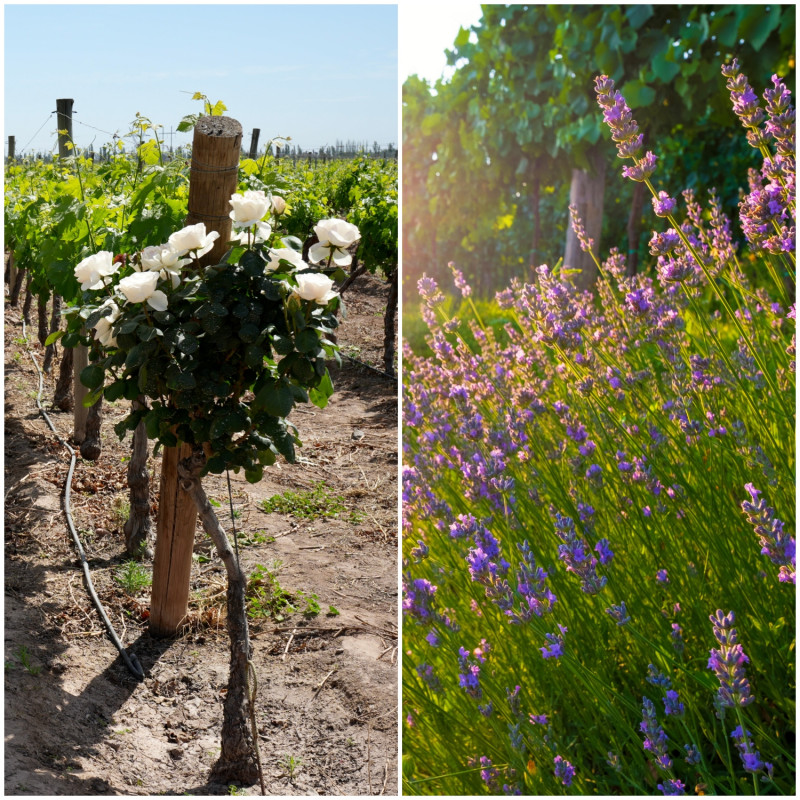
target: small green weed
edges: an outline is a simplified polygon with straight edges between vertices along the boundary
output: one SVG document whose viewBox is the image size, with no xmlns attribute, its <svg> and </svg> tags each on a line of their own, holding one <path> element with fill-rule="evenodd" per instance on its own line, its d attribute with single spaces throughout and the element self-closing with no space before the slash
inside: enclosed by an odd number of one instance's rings
<svg viewBox="0 0 800 800">
<path fill-rule="evenodd" d="M 30 674 L 34 676 L 39 675 L 43 667 L 39 666 L 34 666 L 31 662 L 31 655 L 26 646 L 22 645 L 17 650 L 16 654 L 23 668 Z"/>
<path fill-rule="evenodd" d="M 228 795 L 237 796 L 242 795 L 246 795 L 246 790 L 242 787 L 238 787 L 231 783 L 228 787 Z"/>
<path fill-rule="evenodd" d="M 340 612 L 333 605 L 329 605 L 329 610 L 328 608 L 327 616 L 339 616 Z"/>
<path fill-rule="evenodd" d="M 272 562 L 269 566 L 257 565 L 248 581 L 247 594 L 249 600 L 248 613 L 251 617 L 261 617 L 272 618 L 276 621 L 283 621 L 286 616 L 299 610 L 294 604 L 295 600 L 293 595 L 281 587 L 277 575 L 283 563 L 277 560 Z"/>
<path fill-rule="evenodd" d="M 237 532 L 237 537 L 241 545 L 257 545 L 273 543 L 275 541 L 275 537 L 266 533 L 267 532 L 263 530 L 252 532 Z"/>
<path fill-rule="evenodd" d="M 137 561 L 132 560 L 125 563 L 114 572 L 114 579 L 117 584 L 124 589 L 126 593 L 133 595 L 150 586 L 152 582 L 152 577 L 150 572 L 147 568 Z"/>
<path fill-rule="evenodd" d="M 307 617 L 312 617 L 316 616 L 322 611 L 316 594 L 307 595 L 302 591 L 298 592 L 298 596 L 305 599 L 306 603 L 306 607 L 303 611 L 303 615 Z"/>
<path fill-rule="evenodd" d="M 283 762 L 285 773 L 291 782 L 294 780 L 295 774 L 302 764 L 302 760 L 295 758 L 294 756 L 286 755 Z"/>
<path fill-rule="evenodd" d="M 261 508 L 268 513 L 290 514 L 296 517 L 308 520 L 334 518 L 347 511 L 345 504 L 342 498 L 332 494 L 325 482 L 321 481 L 315 484 L 311 489 L 298 491 L 287 491 L 280 495 L 274 495 L 270 498 L 262 501 Z"/>
</svg>

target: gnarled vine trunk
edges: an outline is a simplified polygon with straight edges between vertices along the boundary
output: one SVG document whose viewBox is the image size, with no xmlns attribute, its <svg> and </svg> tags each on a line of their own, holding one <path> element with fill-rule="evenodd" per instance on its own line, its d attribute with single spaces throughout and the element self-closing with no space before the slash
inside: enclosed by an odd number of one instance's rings
<svg viewBox="0 0 800 800">
<path fill-rule="evenodd" d="M 33 298 L 31 290 L 32 274 L 28 272 L 25 285 L 25 296 L 22 313 L 23 319 L 26 325 L 30 326 L 31 322 L 30 312 Z"/>
<path fill-rule="evenodd" d="M 28 274 L 28 281 L 30 278 L 28 271 L 24 269 L 19 269 L 16 275 L 13 286 L 11 288 L 9 301 L 11 306 L 15 307 L 18 305 L 18 301 L 22 285 L 23 285 L 23 280 Z"/>
<path fill-rule="evenodd" d="M 149 481 L 147 462 L 149 449 L 145 424 L 142 419 L 138 424 L 133 434 L 132 451 L 127 473 L 130 503 L 130 512 L 123 529 L 126 551 L 130 555 L 136 557 L 151 556 L 152 552 L 148 546 L 148 538 L 152 529 L 150 512 Z M 146 408 L 146 398 L 142 395 L 132 402 L 133 411 Z"/>
<path fill-rule="evenodd" d="M 395 321 L 398 302 L 398 269 L 395 267 L 389 279 L 390 283 L 390 287 L 384 319 L 384 361 L 385 371 L 391 375 L 395 375 L 395 349 L 394 345 L 395 339 Z"/>
<path fill-rule="evenodd" d="M 259 768 L 250 719 L 250 702 L 248 688 L 248 665 L 251 657 L 246 609 L 246 579 L 224 532 L 202 487 L 199 476 L 205 466 L 206 458 L 201 447 L 196 447 L 190 457 L 179 462 L 178 469 L 182 489 L 188 493 L 194 502 L 206 533 L 211 537 L 224 564 L 228 577 L 227 600 L 227 623 L 230 640 L 230 671 L 228 689 L 224 705 L 221 753 L 211 773 L 213 779 L 226 782 L 233 781 L 251 784 L 259 779 Z"/>
<path fill-rule="evenodd" d="M 85 436 L 83 440 L 80 444 L 80 450 L 81 456 L 87 460 L 94 461 L 99 458 L 101 451 L 101 440 L 102 406 L 103 396 L 101 395 L 98 399 L 89 409 L 86 420 Z"/>
<path fill-rule="evenodd" d="M 48 298 L 42 295 L 38 300 L 38 338 L 40 343 L 44 348 L 48 333 L 47 306 Z"/>
<path fill-rule="evenodd" d="M 70 411 L 73 407 L 73 366 L 74 350 L 70 347 L 62 347 L 62 355 L 60 365 L 59 374 L 53 398 L 53 405 L 63 411 Z"/>
<path fill-rule="evenodd" d="M 60 295 L 54 294 L 53 298 L 50 323 L 50 336 L 59 329 L 61 321 L 61 309 L 62 299 Z M 52 368 L 52 362 L 57 345 L 53 343 L 45 347 L 45 355 L 42 368 L 44 373 L 49 374 Z"/>
</svg>

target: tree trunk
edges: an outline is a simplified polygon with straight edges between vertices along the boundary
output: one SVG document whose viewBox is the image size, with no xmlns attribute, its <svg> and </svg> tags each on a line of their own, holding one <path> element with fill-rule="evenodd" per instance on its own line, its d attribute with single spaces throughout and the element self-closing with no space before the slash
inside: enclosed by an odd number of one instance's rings
<svg viewBox="0 0 800 800">
<path fill-rule="evenodd" d="M 38 338 L 43 348 L 48 335 L 47 304 L 48 298 L 42 295 L 38 300 Z"/>
<path fill-rule="evenodd" d="M 13 285 L 11 288 L 9 302 L 12 307 L 17 307 L 20 293 L 24 277 L 28 274 L 28 280 L 31 280 L 27 270 L 23 269 L 18 269 Z"/>
<path fill-rule="evenodd" d="M 102 421 L 102 404 L 103 398 L 102 394 L 95 403 L 89 408 L 86 422 L 85 437 L 80 444 L 80 452 L 82 457 L 87 460 L 95 461 L 99 458 L 101 451 L 101 438 L 100 433 Z"/>
<path fill-rule="evenodd" d="M 28 272 L 25 285 L 25 299 L 24 299 L 22 315 L 26 325 L 30 327 L 31 321 L 30 313 L 33 297 L 31 290 L 32 274 Z"/>
<path fill-rule="evenodd" d="M 390 287 L 384 319 L 384 360 L 385 372 L 395 376 L 395 323 L 398 300 L 398 268 L 396 267 L 393 271 L 390 277 Z"/>
<path fill-rule="evenodd" d="M 178 469 L 182 488 L 192 499 L 200 516 L 206 533 L 211 537 L 224 564 L 228 578 L 227 601 L 227 625 L 231 643 L 230 674 L 227 694 L 225 699 L 220 756 L 211 773 L 213 779 L 226 782 L 235 781 L 246 784 L 254 784 L 259 777 L 259 767 L 250 720 L 250 702 L 248 688 L 248 663 L 251 657 L 246 609 L 246 579 L 203 489 L 199 477 L 207 461 L 201 448 L 195 448 L 190 457 L 179 462 Z"/>
<path fill-rule="evenodd" d="M 353 259 L 350 272 L 347 277 L 337 289 L 338 293 L 341 295 L 350 287 L 355 280 L 367 271 L 367 267 L 363 265 L 359 266 L 357 256 L 354 256 Z"/>
<path fill-rule="evenodd" d="M 60 295 L 54 294 L 53 298 L 50 325 L 50 336 L 59 329 L 61 321 L 61 309 L 62 299 Z M 52 362 L 56 348 L 56 344 L 54 343 L 46 346 L 44 359 L 42 369 L 44 373 L 49 374 L 52 367 Z"/>
<path fill-rule="evenodd" d="M 602 154 L 595 150 L 590 159 L 593 169 L 591 173 L 573 168 L 570 195 L 570 204 L 577 207 L 579 216 L 583 222 L 587 235 L 594 242 L 592 250 L 596 257 L 599 253 L 600 239 L 602 229 L 603 201 L 606 164 Z M 564 267 L 582 270 L 575 278 L 575 285 L 582 290 L 588 290 L 593 287 L 597 277 L 597 268 L 590 254 L 581 250 L 579 241 L 572 228 L 568 224 L 564 260 Z"/>
<path fill-rule="evenodd" d="M 532 184 L 530 199 L 534 228 L 529 259 L 529 266 L 534 269 L 538 266 L 540 258 L 539 253 L 541 238 L 540 188 L 541 184 L 539 170 L 539 158 L 534 160 L 532 169 L 529 178 Z"/>
<path fill-rule="evenodd" d="M 636 275 L 638 270 L 638 246 L 641 229 L 641 220 L 643 207 L 647 188 L 645 182 L 635 182 L 633 191 L 631 207 L 628 219 L 627 228 L 628 246 L 627 275 L 630 276 Z"/>
<path fill-rule="evenodd" d="M 73 364 L 74 352 L 73 348 L 67 347 L 62 347 L 62 354 L 60 366 L 59 376 L 53 398 L 53 404 L 62 411 L 70 411 L 73 407 L 73 394 L 72 390 L 73 378 Z"/>
<path fill-rule="evenodd" d="M 73 359 L 73 388 L 74 396 L 73 419 L 73 439 L 79 445 L 85 437 L 88 409 L 82 405 L 89 390 L 80 382 L 80 375 L 83 369 L 88 366 L 88 348 L 82 344 L 74 348 Z"/>
<path fill-rule="evenodd" d="M 136 557 L 146 556 L 152 558 L 152 552 L 148 546 L 148 537 L 152 530 L 150 513 L 149 476 L 147 468 L 148 452 L 148 440 L 143 419 L 137 426 L 133 433 L 132 452 L 127 473 L 128 484 L 130 491 L 130 515 L 123 528 L 126 551 L 129 555 Z M 140 395 L 132 404 L 133 410 L 146 408 L 146 398 Z"/>
</svg>

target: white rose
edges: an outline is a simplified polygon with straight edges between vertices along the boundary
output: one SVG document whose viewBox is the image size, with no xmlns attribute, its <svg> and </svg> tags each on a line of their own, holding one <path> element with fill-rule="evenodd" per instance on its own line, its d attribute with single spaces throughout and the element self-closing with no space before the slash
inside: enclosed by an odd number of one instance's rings
<svg viewBox="0 0 800 800">
<path fill-rule="evenodd" d="M 172 234 L 169 238 L 169 243 L 180 257 L 191 251 L 196 251 L 195 256 L 199 258 L 211 250 L 215 241 L 219 238 L 219 233 L 215 231 L 206 234 L 205 224 L 201 222 L 194 225 L 188 226 L 179 231 Z"/>
<path fill-rule="evenodd" d="M 231 240 L 245 246 L 250 246 L 255 243 L 266 241 L 272 235 L 272 226 L 266 222 L 257 222 L 256 227 L 255 238 L 250 228 L 244 230 L 237 234 L 232 236 Z"/>
<path fill-rule="evenodd" d="M 265 267 L 265 272 L 273 272 L 281 269 L 280 260 L 282 259 L 291 263 L 295 269 L 304 269 L 308 267 L 301 254 L 290 248 L 272 248 L 269 252 L 269 261 Z"/>
<path fill-rule="evenodd" d="M 159 276 L 158 272 L 148 272 L 135 273 L 121 280 L 118 287 L 129 303 L 137 303 L 145 302 L 157 311 L 165 311 L 168 305 L 167 298 L 164 292 L 156 289 Z"/>
<path fill-rule="evenodd" d="M 110 282 L 110 276 L 117 272 L 119 265 L 113 263 L 113 254 L 109 251 L 101 251 L 84 259 L 75 267 L 74 272 L 76 279 L 81 282 L 82 291 L 99 289 Z"/>
<path fill-rule="evenodd" d="M 246 190 L 244 194 L 234 193 L 229 202 L 233 210 L 228 214 L 238 227 L 249 227 L 260 221 L 269 213 L 271 205 L 270 200 L 262 190 Z"/>
<path fill-rule="evenodd" d="M 112 335 L 112 325 L 120 316 L 121 310 L 113 300 L 110 298 L 104 302 L 100 308 L 109 307 L 112 309 L 112 313 L 102 318 L 93 326 L 95 330 L 95 337 L 104 347 L 117 347 L 116 337 Z"/>
<path fill-rule="evenodd" d="M 286 202 L 284 198 L 275 194 L 270 197 L 272 210 L 276 215 L 280 215 L 284 213 L 286 209 Z"/>
<path fill-rule="evenodd" d="M 337 218 L 322 220 L 314 226 L 314 231 L 320 241 L 309 249 L 309 257 L 312 263 L 327 261 L 330 257 L 336 266 L 346 266 L 350 264 L 352 259 L 346 249 L 360 238 L 360 233 L 357 227 L 353 224 Z"/>
<path fill-rule="evenodd" d="M 297 285 L 296 292 L 301 298 L 308 301 L 312 301 L 321 305 L 326 305 L 333 297 L 338 296 L 336 292 L 332 290 L 333 281 L 326 276 L 318 273 L 296 275 Z"/>
</svg>

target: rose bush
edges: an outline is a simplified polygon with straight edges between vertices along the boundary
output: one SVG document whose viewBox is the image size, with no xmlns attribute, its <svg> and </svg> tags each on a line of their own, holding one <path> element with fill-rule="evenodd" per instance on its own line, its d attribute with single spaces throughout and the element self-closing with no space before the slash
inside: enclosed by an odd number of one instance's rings
<svg viewBox="0 0 800 800">
<path fill-rule="evenodd" d="M 143 419 L 149 436 L 162 446 L 202 445 L 208 458 L 206 471 L 243 470 L 249 482 L 259 481 L 263 469 L 281 455 L 293 462 L 298 439 L 296 430 L 286 419 L 296 403 L 309 401 L 324 408 L 333 389 L 325 358 L 338 358 L 337 347 L 327 338 L 337 325 L 335 312 L 339 301 L 332 283 L 344 275 L 337 267 L 309 267 L 294 246 L 303 244 L 291 236 L 272 246 L 273 226 L 264 218 L 282 206 L 262 192 L 249 191 L 230 198 L 235 228 L 242 228 L 221 263 L 199 268 L 198 259 L 210 250 L 218 236 L 199 223 L 173 233 L 165 244 L 151 245 L 129 257 L 115 259 L 109 251 L 86 258 L 74 269 L 84 291 L 82 304 L 71 313 L 63 344 L 70 347 L 82 342 L 91 346 L 91 363 L 80 375 L 82 383 L 91 389 L 86 401 L 149 398 L 148 407 L 134 409 L 114 428 L 121 438 Z M 356 227 L 336 225 L 331 229 L 346 231 L 331 248 L 354 243 L 359 235 Z"/>
</svg>

